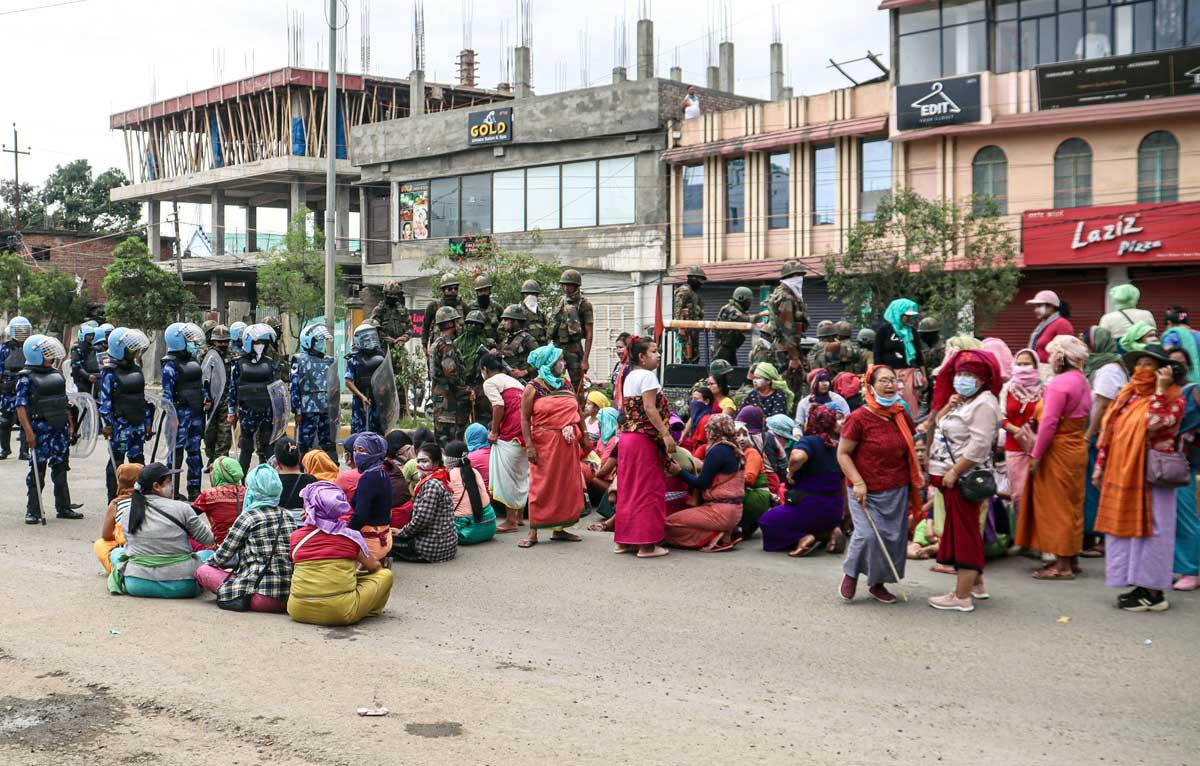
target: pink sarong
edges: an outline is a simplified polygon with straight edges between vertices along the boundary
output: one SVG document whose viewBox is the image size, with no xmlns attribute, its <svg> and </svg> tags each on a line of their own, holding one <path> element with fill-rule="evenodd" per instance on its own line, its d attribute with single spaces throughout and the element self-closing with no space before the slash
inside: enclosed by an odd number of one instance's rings
<svg viewBox="0 0 1200 766">
<path fill-rule="evenodd" d="M 1028 472 L 1031 456 L 1023 450 L 1018 451 L 1005 451 L 1005 460 L 1013 505 L 1018 520 L 1021 515 L 1021 509 L 1024 504 L 1024 496 L 1028 478 Z"/>
<path fill-rule="evenodd" d="M 575 525 L 579 520 L 583 509 L 585 485 L 579 457 L 581 432 L 578 425 L 579 417 L 576 398 L 570 388 L 541 395 L 535 399 L 531 421 L 531 434 L 538 462 L 530 465 L 529 505 L 528 516 L 530 527 L 536 529 L 545 528 L 558 529 Z M 573 438 L 569 443 L 563 431 L 571 433 Z"/>
<path fill-rule="evenodd" d="M 665 541 L 674 547 L 697 549 L 704 548 L 732 530 L 740 522 L 744 495 L 744 475 L 742 471 L 717 477 L 711 488 L 703 493 L 706 504 L 685 509 L 672 514 L 667 519 Z"/>
<path fill-rule="evenodd" d="M 614 542 L 624 545 L 653 545 L 662 541 L 665 533 L 666 507 L 666 484 L 660 455 L 654 439 L 640 432 L 626 432 L 621 435 L 617 465 L 618 485 L 615 519 Z"/>
</svg>

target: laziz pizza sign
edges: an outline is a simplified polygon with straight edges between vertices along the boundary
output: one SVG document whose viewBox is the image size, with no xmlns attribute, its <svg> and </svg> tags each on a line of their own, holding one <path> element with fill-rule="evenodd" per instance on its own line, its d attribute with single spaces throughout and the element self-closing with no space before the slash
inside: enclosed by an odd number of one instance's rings
<svg viewBox="0 0 1200 766">
<path fill-rule="evenodd" d="M 1200 202 L 1183 202 L 1027 211 L 1023 216 L 1022 243 L 1025 266 L 1099 265 L 1157 262 L 1200 262 Z"/>
</svg>

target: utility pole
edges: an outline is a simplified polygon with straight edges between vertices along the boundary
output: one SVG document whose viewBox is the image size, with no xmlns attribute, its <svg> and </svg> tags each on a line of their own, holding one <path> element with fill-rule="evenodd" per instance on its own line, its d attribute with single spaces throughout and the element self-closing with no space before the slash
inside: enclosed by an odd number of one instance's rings
<svg viewBox="0 0 1200 766">
<path fill-rule="evenodd" d="M 175 241 L 175 254 L 176 272 L 181 284 L 183 283 L 182 248 L 178 207 L 178 202 L 173 200 L 173 209 L 172 216 L 174 225 Z M 184 313 L 184 308 L 181 304 L 178 314 L 178 321 L 182 322 L 185 318 Z"/>
<path fill-rule="evenodd" d="M 13 146 L 10 150 L 7 146 L 0 147 L 0 151 L 13 154 L 14 158 L 14 194 L 15 198 L 14 213 L 14 230 L 20 230 L 20 212 L 21 194 L 19 176 L 19 157 L 22 155 L 30 155 L 30 150 L 21 151 L 19 148 L 17 128 L 14 121 L 13 126 Z"/>
<path fill-rule="evenodd" d="M 328 83 L 326 129 L 327 134 L 325 143 L 327 154 L 325 236 L 324 310 L 326 327 L 332 339 L 334 335 L 335 313 L 334 306 L 335 294 L 336 213 L 337 95 L 336 47 L 337 43 L 337 12 L 338 0 L 328 0 L 329 37 L 328 58 Z"/>
</svg>

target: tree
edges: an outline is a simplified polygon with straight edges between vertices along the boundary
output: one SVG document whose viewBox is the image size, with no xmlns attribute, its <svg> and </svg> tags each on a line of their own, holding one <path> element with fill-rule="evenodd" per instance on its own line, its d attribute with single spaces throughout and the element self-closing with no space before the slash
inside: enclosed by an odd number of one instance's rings
<svg viewBox="0 0 1200 766">
<path fill-rule="evenodd" d="M 823 259 L 828 289 L 852 312 L 861 311 L 863 318 L 881 315 L 890 301 L 903 296 L 917 301 L 923 313 L 937 317 L 945 329 L 957 328 L 963 332 L 972 332 L 976 326 L 987 325 L 1011 299 L 1018 285 L 1017 243 L 990 198 L 971 199 L 962 204 L 927 200 L 910 189 L 900 189 L 879 202 L 874 220 L 857 222 L 850 230 L 846 249 Z"/>
<path fill-rule="evenodd" d="M 21 186 L 20 213 L 20 223 L 23 228 L 46 227 L 46 213 L 43 201 L 38 190 L 34 185 L 22 182 Z M 0 228 L 15 228 L 14 206 L 16 199 L 14 182 L 10 179 L 0 180 Z"/>
<path fill-rule="evenodd" d="M 180 311 L 191 299 L 191 295 L 177 275 L 155 264 L 145 243 L 135 237 L 129 237 L 113 251 L 114 261 L 107 267 L 103 285 L 107 298 L 105 309 L 106 320 L 114 324 L 142 329 L 149 334 L 175 321 Z"/>
<path fill-rule="evenodd" d="M 293 336 L 298 338 L 300 332 L 311 320 L 324 315 L 324 287 L 325 273 L 324 234 L 318 227 L 310 238 L 306 231 L 307 210 L 300 210 L 292 217 L 287 234 L 283 242 L 268 254 L 266 262 L 258 269 L 257 280 L 258 295 L 262 303 L 275 306 L 296 316 L 298 322 L 293 325 Z M 340 294 L 343 288 L 343 279 L 340 268 L 335 266 L 335 294 Z M 338 301 L 335 305 L 335 318 L 342 318 L 346 314 L 344 303 Z"/>
<path fill-rule="evenodd" d="M 29 267 L 18 254 L 10 252 L 2 252 L 0 256 L 0 310 L 11 316 L 20 314 L 20 304 L 19 295 L 28 284 L 29 276 Z"/>
<path fill-rule="evenodd" d="M 466 306 L 474 304 L 473 284 L 476 277 L 486 274 L 493 278 L 492 300 L 502 311 L 506 306 L 522 302 L 521 287 L 525 280 L 532 279 L 538 281 L 542 289 L 540 303 L 543 313 L 557 304 L 562 293 L 559 281 L 562 271 L 558 264 L 546 261 L 530 254 L 507 251 L 490 242 L 479 256 L 463 257 L 451 253 L 449 246 L 440 253 L 424 260 L 420 266 L 421 270 L 437 272 L 432 279 L 435 296 L 444 272 L 453 273 L 460 281 L 460 293 Z"/>
<path fill-rule="evenodd" d="M 46 332 L 57 336 L 64 327 L 83 321 L 87 317 L 88 305 L 86 297 L 80 293 L 80 286 L 74 277 L 55 268 L 43 269 L 29 272 L 28 285 L 21 298 L 21 309 L 34 325 L 43 328 Z"/>
<path fill-rule="evenodd" d="M 141 216 L 140 204 L 134 202 L 115 203 L 110 201 L 109 192 L 114 188 L 126 185 L 129 181 L 119 169 L 111 168 L 93 179 L 91 164 L 84 158 L 56 167 L 44 184 L 44 196 L 48 211 L 50 224 L 59 228 L 84 231 L 125 232 L 136 228 Z"/>
</svg>

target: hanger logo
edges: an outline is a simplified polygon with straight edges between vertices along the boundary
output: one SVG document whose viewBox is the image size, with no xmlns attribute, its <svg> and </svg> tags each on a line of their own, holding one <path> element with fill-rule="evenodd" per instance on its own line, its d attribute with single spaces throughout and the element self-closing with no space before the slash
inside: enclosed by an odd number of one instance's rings
<svg viewBox="0 0 1200 766">
<path fill-rule="evenodd" d="M 921 118 L 929 118 L 947 115 L 956 115 L 961 113 L 962 109 L 949 95 L 945 93 L 943 83 L 939 81 L 932 84 L 930 92 L 911 104 L 912 108 L 918 110 Z"/>
</svg>

